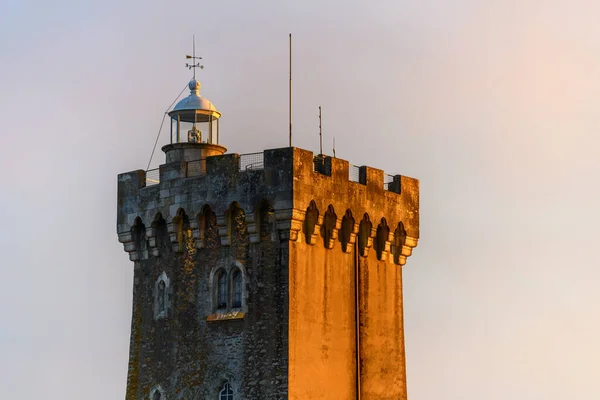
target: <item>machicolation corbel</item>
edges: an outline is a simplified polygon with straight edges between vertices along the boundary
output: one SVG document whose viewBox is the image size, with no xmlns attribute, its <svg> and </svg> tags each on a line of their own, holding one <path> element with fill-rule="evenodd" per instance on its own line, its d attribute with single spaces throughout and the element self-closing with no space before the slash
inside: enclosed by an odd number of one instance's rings
<svg viewBox="0 0 600 400">
<path fill-rule="evenodd" d="M 303 229 L 304 229 L 305 239 L 307 244 L 315 244 L 318 234 L 318 229 L 323 221 L 323 217 L 319 215 L 319 211 L 314 200 L 311 200 L 310 204 L 306 211 L 304 220 L 304 224 Z"/>
<path fill-rule="evenodd" d="M 347 209 L 345 214 L 342 219 L 340 231 L 339 236 L 343 253 L 344 252 L 349 254 L 352 250 L 358 233 L 358 225 L 353 218 L 351 210 Z"/>
<path fill-rule="evenodd" d="M 359 254 L 363 257 L 367 257 L 370 247 L 371 249 L 374 234 L 373 227 L 369 215 L 365 212 L 359 226 L 358 239 Z"/>
<path fill-rule="evenodd" d="M 332 205 L 329 205 L 327 210 L 323 218 L 322 224 L 320 229 L 324 242 L 324 246 L 328 249 L 332 249 L 339 230 L 341 225 L 341 220 L 338 221 L 337 216 Z"/>
</svg>

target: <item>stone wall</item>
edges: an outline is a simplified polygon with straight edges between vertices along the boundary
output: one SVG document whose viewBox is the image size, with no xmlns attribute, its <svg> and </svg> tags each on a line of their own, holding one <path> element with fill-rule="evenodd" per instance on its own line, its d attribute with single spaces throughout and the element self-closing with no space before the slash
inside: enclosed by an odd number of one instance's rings
<svg viewBox="0 0 600 400">
<path fill-rule="evenodd" d="M 215 399 L 224 382 L 229 381 L 238 399 L 287 398 L 287 236 L 280 237 L 280 225 L 288 224 L 292 186 L 291 150 L 265 152 L 265 170 L 239 172 L 237 154 L 207 158 L 207 175 L 185 179 L 185 162 L 161 165 L 161 184 L 145 187 L 145 173 L 138 171 L 119 175 L 117 228 L 119 237 L 134 264 L 134 297 L 127 399 L 147 399 L 158 385 L 167 399 Z M 238 268 L 244 272 L 244 301 L 241 307 L 227 306 L 223 311 L 216 308 L 214 295 L 215 273 L 222 270 L 229 274 Z M 156 280 L 164 272 L 172 283 L 168 290 L 171 297 L 165 318 L 156 318 Z"/>
<path fill-rule="evenodd" d="M 119 238 L 134 264 L 134 292 L 127 399 L 147 399 L 158 387 L 166 399 L 214 399 L 225 381 L 231 383 L 236 399 L 295 399 L 354 398 L 359 387 L 363 399 L 406 398 L 405 387 L 401 268 L 418 240 L 418 181 L 397 175 L 385 191 L 382 171 L 361 166 L 359 182 L 349 181 L 347 161 L 324 157 L 315 169 L 313 154 L 293 147 L 264 151 L 264 169 L 240 171 L 237 153 L 206 158 L 206 175 L 186 178 L 187 161 L 160 165 L 160 184 L 146 187 L 144 170 L 119 175 L 117 227 Z M 232 304 L 232 276 L 236 270 L 243 274 L 243 302 L 239 307 Z M 230 295 L 226 308 L 220 309 L 217 297 L 220 273 L 227 277 Z M 162 276 L 168 277 L 168 287 L 158 285 Z M 357 338 L 357 303 L 360 325 Z"/>
<path fill-rule="evenodd" d="M 289 399 L 328 399 L 333 389 L 336 398 L 353 399 L 359 389 L 362 400 L 406 399 L 406 385 L 402 298 L 402 266 L 416 244 L 419 233 L 418 220 L 418 180 L 397 176 L 395 191 L 385 190 L 383 183 L 383 171 L 367 167 L 360 167 L 360 182 L 348 181 L 349 162 L 327 157 L 318 173 L 312 169 L 313 153 L 296 149 L 294 156 L 294 208 L 290 250 Z M 359 309 L 357 326 L 356 304 Z M 355 291 L 356 281 L 359 289 Z"/>
</svg>

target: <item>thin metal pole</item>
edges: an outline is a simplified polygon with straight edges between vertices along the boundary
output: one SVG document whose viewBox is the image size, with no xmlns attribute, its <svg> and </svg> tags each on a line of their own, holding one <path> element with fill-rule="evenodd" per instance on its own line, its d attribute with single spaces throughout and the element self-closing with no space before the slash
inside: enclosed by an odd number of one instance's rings
<svg viewBox="0 0 600 400">
<path fill-rule="evenodd" d="M 209 117 L 209 138 L 208 143 L 213 143 L 213 117 L 211 114 Z"/>
<path fill-rule="evenodd" d="M 320 153 L 318 154 L 322 155 L 323 153 L 322 134 L 322 117 L 321 106 L 319 106 L 319 127 L 320 145 Z"/>
<path fill-rule="evenodd" d="M 356 399 L 361 400 L 361 367 L 360 363 L 361 359 L 360 350 L 360 284 L 359 257 L 358 235 L 357 235 L 354 245 L 354 256 L 355 278 L 355 331 L 356 361 Z"/>
<path fill-rule="evenodd" d="M 292 147 L 292 35 L 290 32 L 289 37 L 289 146 Z"/>
<path fill-rule="evenodd" d="M 335 159 L 336 156 L 335 141 L 335 136 L 333 139 L 333 155 Z"/>
<path fill-rule="evenodd" d="M 193 56 L 192 61 L 195 65 L 196 62 L 195 49 L 195 33 L 193 36 Z M 193 76 L 194 80 L 196 79 L 195 72 L 196 68 L 194 66 L 193 71 Z M 194 125 L 195 127 L 195 124 Z"/>
</svg>

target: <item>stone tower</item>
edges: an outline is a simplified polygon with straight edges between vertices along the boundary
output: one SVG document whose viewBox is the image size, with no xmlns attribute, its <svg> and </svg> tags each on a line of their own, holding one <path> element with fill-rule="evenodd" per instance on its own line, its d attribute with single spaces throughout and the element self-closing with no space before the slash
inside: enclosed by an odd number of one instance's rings
<svg viewBox="0 0 600 400">
<path fill-rule="evenodd" d="M 226 154 L 226 149 L 218 144 L 220 112 L 199 93 L 200 83 L 194 79 L 189 84 L 191 93 L 170 111 L 171 143 L 163 147 L 167 161 L 156 171 L 137 170 L 118 175 L 117 233 L 134 266 L 133 305 L 126 399 L 172 400 L 177 399 L 245 400 L 254 399 L 350 399 L 377 400 L 406 398 L 405 357 L 403 327 L 402 268 L 419 238 L 419 181 L 366 166 L 356 167 L 346 161 L 291 147 L 250 154 Z"/>
</svg>

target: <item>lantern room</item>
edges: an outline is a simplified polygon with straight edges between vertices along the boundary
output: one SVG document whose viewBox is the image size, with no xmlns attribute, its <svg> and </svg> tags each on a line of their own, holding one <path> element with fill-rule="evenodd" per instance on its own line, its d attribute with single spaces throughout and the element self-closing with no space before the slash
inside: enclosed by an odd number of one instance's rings
<svg viewBox="0 0 600 400">
<path fill-rule="evenodd" d="M 193 78 L 189 83 L 190 95 L 177 103 L 173 110 L 168 113 L 170 117 L 171 127 L 171 143 L 180 143 L 184 142 L 193 143 L 201 143 L 218 144 L 219 134 L 219 119 L 221 115 L 210 101 L 199 94 L 200 90 L 200 82 Z"/>
<path fill-rule="evenodd" d="M 209 100 L 200 95 L 200 82 L 194 78 L 189 83 L 190 94 L 176 104 L 172 111 L 168 113 L 170 120 L 170 143 L 162 148 L 167 157 L 167 162 L 204 160 L 208 156 L 225 154 L 226 148 L 218 144 L 219 140 L 219 121 L 221 114 Z"/>
</svg>

